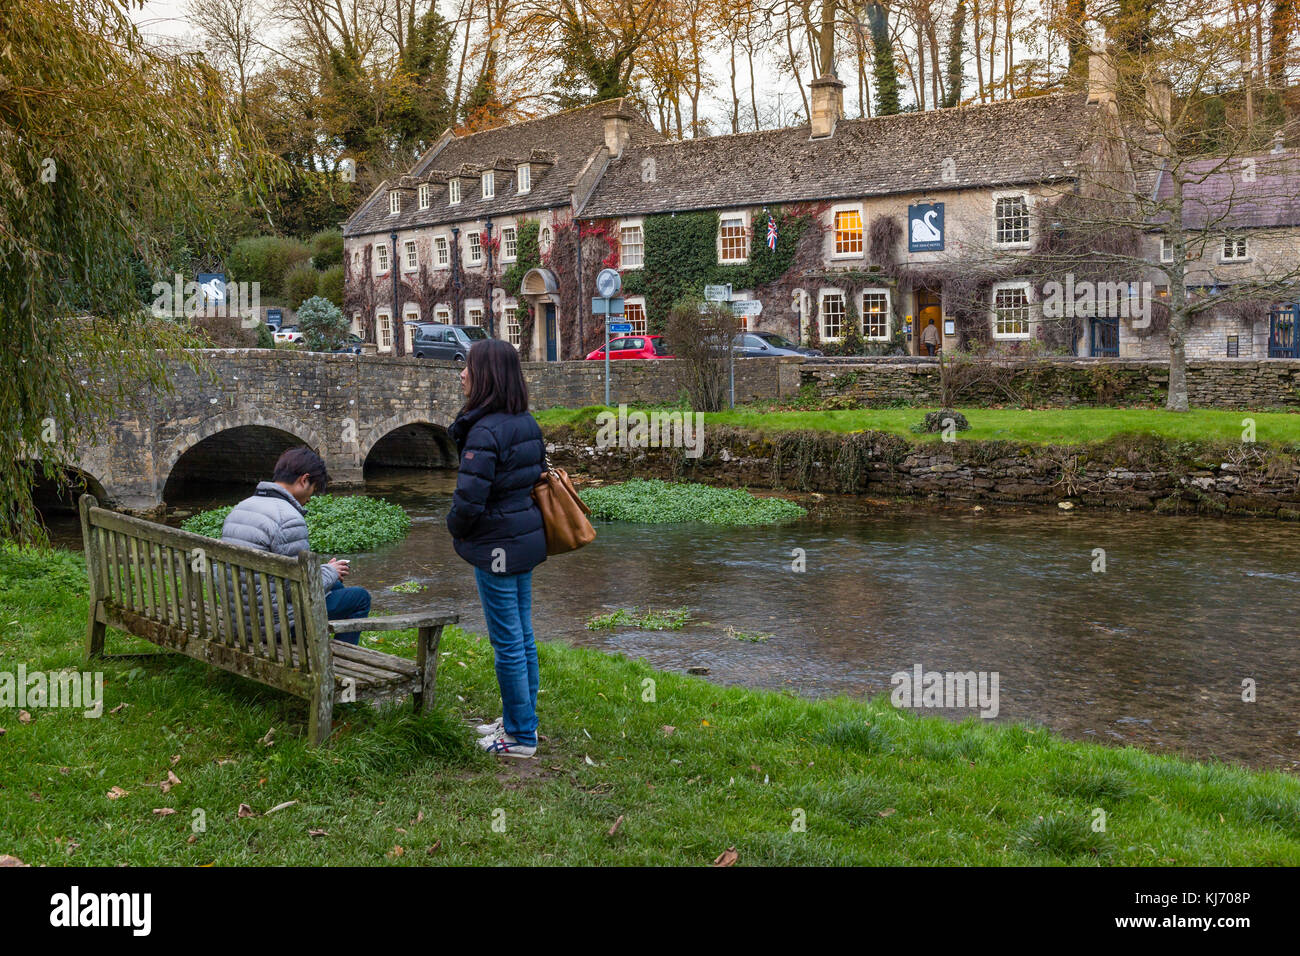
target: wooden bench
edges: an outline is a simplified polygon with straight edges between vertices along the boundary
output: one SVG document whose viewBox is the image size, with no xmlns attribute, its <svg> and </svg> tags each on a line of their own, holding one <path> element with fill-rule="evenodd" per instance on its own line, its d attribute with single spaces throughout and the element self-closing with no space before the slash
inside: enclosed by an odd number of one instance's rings
<svg viewBox="0 0 1300 956">
<path fill-rule="evenodd" d="M 291 558 L 234 545 L 103 509 L 92 495 L 82 495 L 79 505 L 90 590 L 86 658 L 104 657 L 105 627 L 111 626 L 215 666 L 310 700 L 309 739 L 318 746 L 330 737 L 333 707 L 338 702 L 383 699 L 412 695 L 417 713 L 433 701 L 442 627 L 459 621 L 458 613 L 436 612 L 329 622 L 320 573 L 321 557 L 304 551 Z M 418 657 L 413 661 L 335 640 L 330 634 L 360 630 L 397 630 L 418 629 Z"/>
</svg>

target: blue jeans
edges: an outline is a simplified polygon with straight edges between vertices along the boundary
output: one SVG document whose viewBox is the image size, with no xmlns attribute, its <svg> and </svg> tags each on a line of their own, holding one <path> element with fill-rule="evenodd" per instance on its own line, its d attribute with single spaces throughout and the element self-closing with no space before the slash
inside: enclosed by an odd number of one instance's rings
<svg viewBox="0 0 1300 956">
<path fill-rule="evenodd" d="M 333 620 L 358 619 L 367 617 L 371 606 L 371 597 L 368 591 L 361 587 L 344 587 L 339 581 L 325 594 L 328 619 Z M 355 645 L 359 643 L 360 631 L 335 634 L 335 639 Z"/>
<path fill-rule="evenodd" d="M 475 578 L 495 657 L 495 669 L 502 700 L 505 731 L 522 745 L 537 746 L 537 725 L 536 708 L 539 680 L 538 658 L 531 619 L 531 571 L 515 575 L 497 575 L 475 567 Z"/>
</svg>

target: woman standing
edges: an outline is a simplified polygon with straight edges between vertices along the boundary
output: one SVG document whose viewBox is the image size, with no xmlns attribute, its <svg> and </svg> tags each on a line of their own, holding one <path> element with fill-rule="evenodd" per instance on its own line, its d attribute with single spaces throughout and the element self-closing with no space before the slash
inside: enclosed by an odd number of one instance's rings
<svg viewBox="0 0 1300 956">
<path fill-rule="evenodd" d="M 449 431 L 460 453 L 458 481 L 447 523 L 457 554 L 472 564 L 495 658 L 495 669 L 502 700 L 502 716 L 492 723 L 479 725 L 479 747 L 502 756 L 532 757 L 538 744 L 536 706 L 539 683 L 538 660 L 531 618 L 531 571 L 546 558 L 546 539 L 541 514 L 532 497 L 532 490 L 545 470 L 545 446 L 540 428 L 528 411 L 528 394 L 516 348 L 501 339 L 484 339 L 472 345 L 460 377 L 466 401 Z"/>
</svg>

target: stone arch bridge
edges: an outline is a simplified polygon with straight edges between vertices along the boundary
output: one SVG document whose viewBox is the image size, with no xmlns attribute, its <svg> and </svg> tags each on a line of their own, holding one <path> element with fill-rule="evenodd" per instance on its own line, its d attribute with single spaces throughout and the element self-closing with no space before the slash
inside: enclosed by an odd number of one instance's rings
<svg viewBox="0 0 1300 956">
<path fill-rule="evenodd" d="M 203 368 L 198 372 L 177 363 L 171 393 L 143 393 L 134 408 L 122 412 L 110 423 L 108 444 L 81 448 L 69 465 L 75 478 L 113 507 L 134 512 L 155 512 L 190 482 L 251 483 L 268 478 L 277 456 L 291 446 L 308 445 L 324 456 L 334 485 L 360 484 L 365 466 L 456 467 L 455 449 L 446 431 L 462 401 L 458 364 L 385 356 L 237 349 L 203 351 Z"/>
</svg>

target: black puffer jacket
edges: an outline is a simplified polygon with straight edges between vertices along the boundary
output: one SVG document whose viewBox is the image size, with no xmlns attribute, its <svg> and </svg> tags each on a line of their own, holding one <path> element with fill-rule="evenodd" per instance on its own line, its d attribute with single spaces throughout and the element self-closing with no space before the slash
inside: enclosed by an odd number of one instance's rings
<svg viewBox="0 0 1300 956">
<path fill-rule="evenodd" d="M 476 409 L 456 419 L 449 431 L 460 453 L 458 483 L 446 522 L 458 554 L 468 562 L 489 572 L 514 575 L 531 570 L 546 559 L 546 541 L 541 515 L 530 493 L 546 467 L 544 438 L 537 423 L 529 413 L 512 414 Z"/>
</svg>

